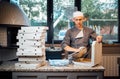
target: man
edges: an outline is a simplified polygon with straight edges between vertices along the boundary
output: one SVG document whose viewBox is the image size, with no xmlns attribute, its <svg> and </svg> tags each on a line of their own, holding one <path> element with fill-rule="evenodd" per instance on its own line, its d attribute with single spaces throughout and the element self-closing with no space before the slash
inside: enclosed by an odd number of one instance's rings
<svg viewBox="0 0 120 79">
<path fill-rule="evenodd" d="M 102 36 L 97 36 L 97 34 L 90 28 L 83 26 L 84 18 L 84 16 L 82 12 L 78 11 L 77 11 L 73 13 L 73 19 L 72 19 L 75 25 L 75 26 L 67 31 L 65 36 L 61 44 L 62 48 L 66 51 L 74 53 L 77 52 L 79 53 L 74 54 L 73 57 L 76 58 L 82 57 L 87 51 L 87 50 L 89 43 L 89 39 L 92 39 L 98 41 L 96 42 L 101 42 L 102 40 Z"/>
</svg>

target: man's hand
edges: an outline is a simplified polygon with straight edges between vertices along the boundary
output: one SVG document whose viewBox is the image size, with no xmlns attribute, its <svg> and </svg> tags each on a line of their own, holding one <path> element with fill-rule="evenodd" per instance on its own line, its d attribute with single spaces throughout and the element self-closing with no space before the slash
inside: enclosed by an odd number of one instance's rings
<svg viewBox="0 0 120 79">
<path fill-rule="evenodd" d="M 97 35 L 96 40 L 98 43 L 102 42 L 102 36 L 98 36 Z"/>
<path fill-rule="evenodd" d="M 87 48 L 85 47 L 81 47 L 78 52 L 79 53 L 74 54 L 73 57 L 74 58 L 79 58 L 83 56 L 87 51 Z"/>
</svg>

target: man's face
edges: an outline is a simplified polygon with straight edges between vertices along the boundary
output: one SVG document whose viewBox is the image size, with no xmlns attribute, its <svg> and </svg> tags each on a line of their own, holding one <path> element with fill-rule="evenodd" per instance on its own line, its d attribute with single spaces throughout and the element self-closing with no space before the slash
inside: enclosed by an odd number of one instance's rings
<svg viewBox="0 0 120 79">
<path fill-rule="evenodd" d="M 73 20 L 75 24 L 77 27 L 82 26 L 83 20 L 83 16 L 78 16 L 74 18 L 73 19 Z"/>
</svg>

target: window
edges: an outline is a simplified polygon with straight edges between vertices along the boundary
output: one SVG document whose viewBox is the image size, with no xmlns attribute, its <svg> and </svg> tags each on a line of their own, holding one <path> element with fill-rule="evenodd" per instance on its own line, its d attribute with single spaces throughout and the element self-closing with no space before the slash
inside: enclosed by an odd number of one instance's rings
<svg viewBox="0 0 120 79">
<path fill-rule="evenodd" d="M 74 7 L 74 0 L 53 0 L 53 22 L 54 36 L 54 40 L 63 40 L 63 38 L 65 35 L 66 29 L 67 31 L 70 27 L 70 26 L 69 23 L 70 25 L 70 20 L 72 17 L 73 12 L 77 9 Z"/>
<path fill-rule="evenodd" d="M 47 0 L 19 0 L 19 4 L 26 14 L 28 16 L 31 26 L 47 26 L 47 6 L 46 6 L 47 4 Z M 47 40 L 47 33 L 46 35 L 46 42 Z"/>
<path fill-rule="evenodd" d="M 47 3 L 47 0 L 19 0 L 19 4 L 23 9 L 27 15 L 30 21 L 32 27 L 33 26 L 47 26 L 47 5 L 46 7 Z"/>
<path fill-rule="evenodd" d="M 60 40 L 64 40 L 63 39 L 67 30 L 60 30 L 58 36 L 59 41 Z"/>
<path fill-rule="evenodd" d="M 87 24 L 85 25 L 95 30 L 98 35 L 102 35 L 103 37 L 103 42 L 107 43 L 109 41 L 118 42 L 118 0 L 87 0 L 89 1 L 85 0 L 80 0 L 82 1 L 81 4 L 81 11 L 87 14 L 88 16 L 89 14 L 89 18 L 85 24 Z"/>
<path fill-rule="evenodd" d="M 62 40 L 65 34 L 66 30 L 72 27 L 71 19 L 73 11 L 78 10 L 80 10 L 85 13 L 86 16 L 89 16 L 89 19 L 83 24 L 93 29 L 97 32 L 98 35 L 103 35 L 103 42 L 105 42 L 105 43 L 109 41 L 116 42 L 120 42 L 120 32 L 119 34 L 120 29 L 118 23 L 119 25 L 119 20 L 118 22 L 119 16 L 119 3 L 120 5 L 119 0 L 19 0 L 19 4 L 23 9 L 26 13 L 29 18 L 30 22 L 31 22 L 31 26 L 48 26 L 49 28 L 47 38 L 47 43 L 61 43 Z"/>
</svg>

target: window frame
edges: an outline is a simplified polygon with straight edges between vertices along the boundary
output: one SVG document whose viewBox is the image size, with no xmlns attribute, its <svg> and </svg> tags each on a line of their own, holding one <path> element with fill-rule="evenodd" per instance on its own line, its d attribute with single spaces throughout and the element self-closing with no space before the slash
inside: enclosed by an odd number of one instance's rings
<svg viewBox="0 0 120 79">
<path fill-rule="evenodd" d="M 54 44 L 52 43 L 56 44 L 59 44 L 63 41 L 61 40 L 54 40 L 54 34 L 53 21 L 53 0 L 47 0 L 47 25 L 49 29 L 48 31 L 47 29 L 47 39 L 46 44 Z M 120 43 L 120 20 L 119 22 L 120 18 L 120 11 L 119 13 L 120 9 L 120 1 L 118 0 L 118 41 L 113 43 Z M 81 5 L 81 0 L 74 0 L 75 2 L 74 1 L 74 6 L 77 7 L 78 11 L 81 11 L 81 7 L 80 3 Z"/>
<path fill-rule="evenodd" d="M 48 18 L 47 23 L 49 28 L 48 33 L 47 42 L 45 43 L 53 44 L 51 43 L 58 44 L 59 44 L 63 41 L 61 40 L 53 40 L 54 36 L 54 32 L 53 23 L 53 0 L 47 0 L 48 2 L 46 3 L 48 3 L 47 7 L 48 11 L 47 9 L 48 13 Z M 118 0 L 118 42 L 113 42 L 116 43 L 120 43 L 120 23 L 119 25 L 120 21 L 119 23 L 120 17 L 120 11 L 119 13 L 120 9 L 120 5 L 119 7 L 120 3 L 120 1 Z M 81 5 L 81 0 L 73 0 L 75 1 L 75 5 L 74 3 L 75 7 L 79 8 L 78 9 L 78 11 L 81 11 L 81 7 L 80 3 Z"/>
<path fill-rule="evenodd" d="M 120 43 L 120 0 L 118 0 L 118 42 L 116 43 Z"/>
<path fill-rule="evenodd" d="M 52 43 L 57 44 L 59 44 L 63 41 L 61 40 L 54 40 L 54 34 L 53 21 L 53 0 L 47 0 L 47 14 L 48 12 L 47 17 L 47 25 L 49 28 L 48 32 L 47 33 L 48 37 L 47 35 L 47 42 L 45 43 L 50 44 L 54 44 Z M 75 7 L 77 7 L 79 11 L 82 9 L 80 7 L 82 6 L 78 4 L 81 4 L 81 0 L 73 0 L 75 1 L 75 5 L 74 3 Z"/>
</svg>

